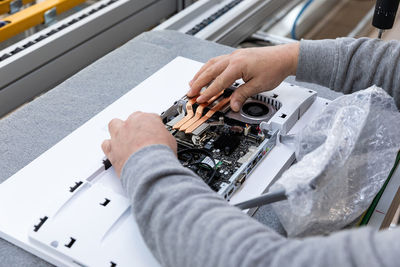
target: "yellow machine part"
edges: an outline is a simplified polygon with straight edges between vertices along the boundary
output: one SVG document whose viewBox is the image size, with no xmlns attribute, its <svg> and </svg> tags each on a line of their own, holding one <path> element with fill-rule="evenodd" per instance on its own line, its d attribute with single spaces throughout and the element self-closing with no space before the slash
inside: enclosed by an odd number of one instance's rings
<svg viewBox="0 0 400 267">
<path fill-rule="evenodd" d="M 13 0 L 0 0 L 0 14 L 10 13 L 10 5 Z M 34 0 L 22 0 L 22 5 L 24 5 L 28 4 L 32 2 L 34 2 Z"/>
<path fill-rule="evenodd" d="M 44 23 L 44 16 L 45 12 L 53 8 L 56 8 L 56 13 L 59 14 L 64 12 L 86 1 L 87 0 L 47 0 L 22 10 L 19 12 L 4 18 L 0 20 L 9 23 L 0 28 L 0 42 L 4 41 L 30 28 L 40 24 Z"/>
</svg>

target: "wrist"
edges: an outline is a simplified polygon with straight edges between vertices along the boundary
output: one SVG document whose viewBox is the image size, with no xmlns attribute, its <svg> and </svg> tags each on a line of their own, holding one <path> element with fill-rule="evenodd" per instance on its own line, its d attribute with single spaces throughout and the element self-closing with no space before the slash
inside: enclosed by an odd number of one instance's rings
<svg viewBox="0 0 400 267">
<path fill-rule="evenodd" d="M 296 43 L 287 44 L 282 46 L 283 52 L 285 56 L 285 65 L 286 75 L 289 76 L 293 75 L 294 76 L 296 75 L 298 63 L 299 54 L 300 46 L 300 42 L 294 42 Z"/>
</svg>

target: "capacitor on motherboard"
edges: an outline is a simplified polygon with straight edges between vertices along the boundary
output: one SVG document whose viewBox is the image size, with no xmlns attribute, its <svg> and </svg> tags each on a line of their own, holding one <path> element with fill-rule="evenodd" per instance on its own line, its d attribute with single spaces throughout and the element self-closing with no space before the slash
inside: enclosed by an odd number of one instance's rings
<svg viewBox="0 0 400 267">
<path fill-rule="evenodd" d="M 183 112 L 183 105 L 180 101 L 178 104 L 178 109 L 177 109 L 179 114 L 182 114 Z"/>
<path fill-rule="evenodd" d="M 259 139 L 260 138 L 263 142 L 265 138 L 265 134 L 262 132 L 261 131 L 258 135 Z"/>
<path fill-rule="evenodd" d="M 210 141 L 208 142 L 204 145 L 204 149 L 209 150 L 211 150 L 213 147 L 213 143 Z"/>
<path fill-rule="evenodd" d="M 244 129 L 244 134 L 246 137 L 249 133 L 251 129 L 251 126 L 247 124 L 246 123 L 246 127 Z"/>
</svg>

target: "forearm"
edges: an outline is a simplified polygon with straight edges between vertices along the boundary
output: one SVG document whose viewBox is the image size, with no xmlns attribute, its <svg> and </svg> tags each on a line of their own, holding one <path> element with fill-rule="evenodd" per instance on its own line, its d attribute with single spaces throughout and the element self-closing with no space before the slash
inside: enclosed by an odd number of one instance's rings
<svg viewBox="0 0 400 267">
<path fill-rule="evenodd" d="M 400 75 L 399 71 L 400 63 L 400 42 L 395 41 L 387 42 L 375 39 L 361 38 L 362 39 L 342 38 L 334 40 L 306 41 L 301 41 L 299 59 L 296 74 L 297 80 L 308 82 L 316 83 L 344 93 L 351 93 L 358 90 L 365 89 L 373 85 L 381 87 L 394 97 L 398 107 L 400 107 Z"/>
<path fill-rule="evenodd" d="M 243 242 L 247 237 L 261 234 L 265 237 L 266 230 L 264 226 L 253 220 L 236 208 L 232 207 L 222 198 L 210 189 L 201 179 L 188 169 L 182 167 L 171 151 L 166 146 L 154 146 L 145 148 L 131 157 L 124 168 L 122 176 L 124 185 L 132 199 L 133 210 L 138 224 L 145 241 L 156 257 L 165 266 L 234 266 L 241 262 L 251 260 L 244 257 L 249 248 L 255 245 L 251 242 Z M 275 241 L 286 240 L 270 230 L 266 242 L 270 241 L 272 248 Z M 261 262 L 262 258 L 253 258 L 252 263 Z"/>
<path fill-rule="evenodd" d="M 318 266 L 362 266 L 366 258 L 358 251 L 362 243 L 362 248 L 369 253 L 368 263 L 375 264 L 381 264 L 372 248 L 376 245 L 373 239 L 375 233 L 370 230 L 339 234 L 329 238 L 317 237 L 304 240 L 291 240 L 283 238 L 267 227 L 252 219 L 238 209 L 229 205 L 226 201 L 210 190 L 206 184 L 190 171 L 182 167 L 173 154 L 166 146 L 151 146 L 143 149 L 132 156 L 125 165 L 122 175 L 123 184 L 132 200 L 133 211 L 141 232 L 148 246 L 163 266 Z"/>
</svg>

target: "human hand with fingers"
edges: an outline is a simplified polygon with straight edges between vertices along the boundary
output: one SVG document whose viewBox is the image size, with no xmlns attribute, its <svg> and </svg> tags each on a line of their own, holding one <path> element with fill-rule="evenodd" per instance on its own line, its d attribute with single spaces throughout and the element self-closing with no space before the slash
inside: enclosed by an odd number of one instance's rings
<svg viewBox="0 0 400 267">
<path fill-rule="evenodd" d="M 287 76 L 296 74 L 299 51 L 299 43 L 290 44 L 271 47 L 240 49 L 229 55 L 223 55 L 212 59 L 207 62 L 194 77 L 190 83 L 191 90 L 186 94 L 191 97 L 199 94 L 202 88 L 212 82 L 208 88 L 201 93 L 197 100 L 198 103 L 204 103 L 219 92 L 233 84 L 237 80 L 242 78 L 245 83 L 232 93 L 231 108 L 235 111 L 239 111 L 246 99 L 260 92 L 271 90 L 278 86 Z"/>
<path fill-rule="evenodd" d="M 142 148 L 152 145 L 158 144 L 167 145 L 176 155 L 177 151 L 177 145 L 175 139 L 166 129 L 159 116 L 160 115 L 140 112 L 135 112 L 125 121 L 118 119 L 111 120 L 108 126 L 111 138 L 112 139 L 106 140 L 102 144 L 103 151 L 112 164 L 119 177 L 120 177 L 123 167 L 130 156 Z"/>
</svg>

